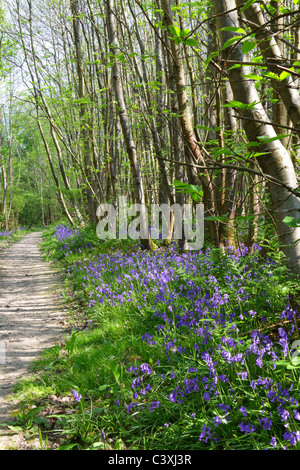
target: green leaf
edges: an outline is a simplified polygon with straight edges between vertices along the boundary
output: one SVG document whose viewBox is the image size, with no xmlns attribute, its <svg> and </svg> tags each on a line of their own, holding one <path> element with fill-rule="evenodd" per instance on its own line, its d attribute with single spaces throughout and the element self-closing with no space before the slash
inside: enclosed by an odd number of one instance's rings
<svg viewBox="0 0 300 470">
<path fill-rule="evenodd" d="M 257 103 L 256 101 L 253 102 L 248 104 L 240 102 L 241 101 L 231 100 L 233 101 L 228 101 L 230 102 L 222 106 L 225 107 L 230 107 L 244 109 L 253 109 Z"/>
<path fill-rule="evenodd" d="M 189 29 L 185 29 L 180 31 L 180 35 L 183 39 L 189 35 L 190 34 L 190 30 Z"/>
<path fill-rule="evenodd" d="M 267 155 L 269 153 L 267 152 L 258 152 L 254 154 L 253 157 L 256 158 L 263 155 Z"/>
<path fill-rule="evenodd" d="M 105 447 L 105 443 L 103 442 L 97 442 L 93 443 L 92 447 L 98 449 L 106 448 Z"/>
<path fill-rule="evenodd" d="M 231 38 L 225 42 L 222 48 L 222 50 L 227 49 L 225 48 L 229 47 L 235 42 L 242 38 L 244 36 L 236 36 Z"/>
<path fill-rule="evenodd" d="M 192 38 L 186 38 L 188 39 L 184 40 L 184 44 L 192 47 L 198 47 L 198 41 Z"/>
<path fill-rule="evenodd" d="M 287 14 L 291 13 L 291 14 L 293 13 L 292 10 L 290 10 L 284 7 L 286 6 L 282 5 L 279 8 L 279 12 L 283 14 Z"/>
<path fill-rule="evenodd" d="M 228 221 L 228 218 L 224 216 L 208 216 L 203 218 L 205 219 L 203 220 L 213 221 L 217 221 L 225 223 Z"/>
<path fill-rule="evenodd" d="M 246 54 L 256 47 L 256 43 L 252 41 L 245 41 L 242 46 L 242 53 L 245 54 Z"/>
<path fill-rule="evenodd" d="M 119 438 L 116 442 L 114 446 L 114 450 L 122 450 L 124 448 L 124 444 L 122 440 L 122 439 Z"/>
<path fill-rule="evenodd" d="M 190 194 L 194 201 L 199 202 L 200 202 L 202 195 L 203 197 L 203 192 L 202 187 L 181 182 L 176 179 L 174 179 L 174 181 L 173 185 L 175 188 L 177 192 L 188 193 Z"/>
<path fill-rule="evenodd" d="M 262 81 L 263 79 L 263 77 L 255 74 L 253 73 L 251 73 L 244 76 L 249 79 L 251 79 L 257 81 Z"/>
<path fill-rule="evenodd" d="M 234 65 L 227 70 L 232 70 L 236 68 L 239 68 L 243 65 L 241 64 L 236 64 Z"/>
<path fill-rule="evenodd" d="M 287 364 L 287 369 L 290 370 L 296 369 L 300 366 L 294 366 L 293 364 L 289 364 L 288 366 Z"/>
<path fill-rule="evenodd" d="M 109 388 L 111 388 L 111 385 L 107 384 L 105 384 L 100 386 L 96 389 L 100 392 L 105 391 Z"/>
<path fill-rule="evenodd" d="M 199 203 L 201 200 L 201 196 L 197 193 L 191 193 L 191 196 L 193 200 L 197 203 Z"/>
<path fill-rule="evenodd" d="M 202 125 L 197 125 L 198 130 L 199 129 L 206 130 L 214 130 L 212 128 Z"/>
<path fill-rule="evenodd" d="M 205 68 L 207 68 L 207 67 L 212 59 L 214 57 L 218 55 L 218 51 L 216 51 L 214 52 L 208 56 L 204 63 Z"/>
<path fill-rule="evenodd" d="M 282 138 L 290 136 L 288 135 L 279 134 L 275 137 L 269 138 L 265 136 L 258 136 L 257 139 L 263 143 L 267 143 L 282 139 Z"/>
<path fill-rule="evenodd" d="M 244 34 L 246 34 L 245 30 L 239 27 L 235 27 L 231 26 L 233 27 L 227 27 L 221 28 L 221 31 L 230 31 L 239 33 Z"/>
<path fill-rule="evenodd" d="M 205 70 L 206 69 L 210 62 L 213 57 L 213 54 L 210 54 L 205 61 L 204 66 L 205 66 Z"/>
<path fill-rule="evenodd" d="M 263 56 L 261 55 L 254 57 L 251 62 L 255 64 L 255 63 L 259 63 L 263 61 Z"/>
<path fill-rule="evenodd" d="M 241 8 L 241 12 L 243 12 L 253 4 L 256 0 L 248 0 L 245 5 Z"/>
<path fill-rule="evenodd" d="M 110 358 L 109 362 L 108 360 L 108 366 L 111 371 L 112 372 L 115 379 L 119 386 L 120 385 L 121 385 L 123 373 L 123 369 L 121 364 L 120 366 L 113 358 Z"/>
<path fill-rule="evenodd" d="M 57 448 L 59 449 L 56 450 L 70 450 L 74 447 L 77 446 L 77 443 L 71 443 L 73 444 L 69 444 L 63 445 Z"/>
<path fill-rule="evenodd" d="M 280 74 L 279 78 L 281 82 L 282 81 L 291 75 L 291 73 L 286 71 L 284 71 Z"/>
<path fill-rule="evenodd" d="M 264 76 L 269 78 L 278 80 L 280 79 L 279 76 L 274 73 L 270 71 L 266 72 L 264 72 L 263 76 L 264 74 Z"/>
<path fill-rule="evenodd" d="M 169 28 L 170 32 L 175 36 L 178 38 L 180 38 L 180 28 L 174 25 L 170 25 Z"/>
<path fill-rule="evenodd" d="M 247 105 L 239 101 L 233 100 L 232 101 L 228 101 L 230 102 L 224 105 L 222 106 L 224 107 L 231 107 L 236 108 L 245 109 Z"/>
<path fill-rule="evenodd" d="M 296 220 L 294 217 L 286 216 L 283 220 L 284 223 L 290 227 L 295 228 L 300 226 L 300 218 Z"/>
<path fill-rule="evenodd" d="M 15 426 L 9 425 L 6 427 L 12 431 L 17 433 L 23 431 L 23 429 L 19 426 Z"/>
<path fill-rule="evenodd" d="M 290 363 L 286 360 L 278 360 L 280 361 L 276 361 L 275 363 L 277 367 L 288 367 L 286 366 Z"/>
</svg>

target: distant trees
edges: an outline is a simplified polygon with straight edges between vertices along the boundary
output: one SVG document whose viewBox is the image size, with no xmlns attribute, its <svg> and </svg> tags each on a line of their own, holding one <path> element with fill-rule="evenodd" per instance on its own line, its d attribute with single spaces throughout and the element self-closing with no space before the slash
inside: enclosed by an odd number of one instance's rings
<svg viewBox="0 0 300 470">
<path fill-rule="evenodd" d="M 11 104 L 26 102 L 31 124 L 36 126 L 35 143 L 40 148 L 35 167 L 45 185 L 36 186 L 37 201 L 51 182 L 59 209 L 72 224 L 94 223 L 99 202 L 116 202 L 119 195 L 126 195 L 129 202 L 181 204 L 190 196 L 174 190 L 174 180 L 202 187 L 208 236 L 211 243 L 218 247 L 242 242 L 251 247 L 258 237 L 264 237 L 265 219 L 277 233 L 280 245 L 292 270 L 299 273 L 300 263 L 297 221 L 300 217 L 298 181 L 299 167 L 300 107 L 299 89 L 300 57 L 299 14 L 296 0 L 261 2 L 230 0 L 200 2 L 155 0 L 151 2 L 110 0 L 103 1 L 63 0 L 34 2 L 30 0 L 6 0 L 5 5 L 5 25 L 2 36 L 15 46 L 10 56 L 2 46 L 2 60 L 14 67 L 23 83 L 21 93 L 14 93 Z M 2 213 L 7 205 L 8 186 L 17 184 L 17 176 L 8 184 L 9 152 L 3 157 L 4 144 L 1 139 L 2 155 L 1 191 Z M 12 154 L 12 166 L 18 171 L 18 158 Z M 143 245 L 151 247 L 151 238 L 147 235 Z M 3 137 L 9 128 L 2 118 Z"/>
</svg>

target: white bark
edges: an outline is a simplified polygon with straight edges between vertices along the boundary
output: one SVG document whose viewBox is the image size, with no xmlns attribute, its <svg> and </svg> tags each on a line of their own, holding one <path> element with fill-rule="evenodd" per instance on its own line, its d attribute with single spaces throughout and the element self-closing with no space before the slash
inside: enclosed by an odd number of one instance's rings
<svg viewBox="0 0 300 470">
<path fill-rule="evenodd" d="M 253 81 L 244 77 L 250 73 L 250 67 L 242 66 L 227 71 L 235 100 L 248 104 L 256 102 L 252 109 L 238 109 L 241 117 L 251 118 L 241 120 L 249 142 L 261 142 L 258 138 L 271 139 L 277 136 L 272 124 L 264 124 L 260 121 L 270 122 L 261 102 Z M 287 258 L 287 263 L 290 269 L 300 275 L 300 228 L 293 229 L 287 226 L 282 220 L 287 216 L 293 217 L 297 220 L 300 216 L 300 202 L 299 198 L 280 185 L 269 183 L 269 187 L 280 245 Z M 279 140 L 274 141 L 261 143 L 259 147 L 255 147 L 255 151 L 266 153 L 257 158 L 263 172 L 270 175 L 295 190 L 298 186 L 294 167 L 290 155 Z M 220 31 L 225 27 L 239 26 L 235 0 L 214 0 L 215 13 L 217 14 L 217 23 L 221 46 L 236 33 L 229 31 Z M 239 44 L 234 44 L 231 48 L 227 48 L 223 51 L 226 58 L 242 62 L 244 58 Z"/>
<path fill-rule="evenodd" d="M 268 69 L 277 75 L 280 75 L 280 71 L 275 65 L 285 66 L 284 59 L 280 48 L 271 30 L 268 26 L 265 26 L 265 19 L 260 6 L 256 2 L 246 9 L 244 13 L 246 17 L 250 22 L 251 29 L 255 34 L 258 44 L 264 58 L 264 61 L 268 63 Z M 276 79 L 272 80 L 272 86 L 277 91 L 281 98 L 286 109 L 287 114 L 296 129 L 300 129 L 300 96 L 297 87 L 297 79 L 290 75 L 281 81 Z M 245 0 L 237 0 L 237 4 L 242 4 Z M 299 138 L 300 136 L 300 130 L 297 131 Z M 259 28 L 257 30 L 256 24 Z"/>
</svg>

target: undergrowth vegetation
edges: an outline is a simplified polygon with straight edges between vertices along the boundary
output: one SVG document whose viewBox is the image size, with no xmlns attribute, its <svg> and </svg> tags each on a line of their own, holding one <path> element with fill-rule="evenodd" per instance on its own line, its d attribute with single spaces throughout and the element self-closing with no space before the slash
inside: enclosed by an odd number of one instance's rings
<svg viewBox="0 0 300 470">
<path fill-rule="evenodd" d="M 63 343 L 48 350 L 35 364 L 35 373 L 30 380 L 20 382 L 16 392 L 25 405 L 16 415 L 14 425 L 32 429 L 40 428 L 41 444 L 58 439 L 62 449 L 118 449 L 229 450 L 300 449 L 299 332 L 298 279 L 287 272 L 280 254 L 275 251 L 266 257 L 258 244 L 251 254 L 246 248 L 219 250 L 208 247 L 198 252 L 180 253 L 174 244 L 151 252 L 140 250 L 136 242 L 102 241 L 97 239 L 94 228 L 75 230 L 63 224 L 52 227 L 44 233 L 42 247 L 45 258 L 59 266 L 65 277 L 64 297 L 74 308 L 72 330 Z"/>
<path fill-rule="evenodd" d="M 20 240 L 23 236 L 31 231 L 32 230 L 25 227 L 19 227 L 13 230 L 0 229 L 0 251 L 14 243 Z"/>
</svg>

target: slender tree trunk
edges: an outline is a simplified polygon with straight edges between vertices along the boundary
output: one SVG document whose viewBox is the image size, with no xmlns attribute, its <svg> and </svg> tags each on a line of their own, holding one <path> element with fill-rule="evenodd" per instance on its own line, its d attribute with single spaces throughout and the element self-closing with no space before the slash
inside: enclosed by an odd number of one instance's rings
<svg viewBox="0 0 300 470">
<path fill-rule="evenodd" d="M 7 175 L 5 166 L 3 163 L 2 168 L 3 187 L 2 212 L 2 214 L 5 218 L 5 222 L 6 220 L 7 204 L 7 192 L 8 188 L 7 179 Z M 6 222 L 5 223 L 5 229 L 6 227 Z"/>
<path fill-rule="evenodd" d="M 130 122 L 125 102 L 121 76 L 121 70 L 118 57 L 119 51 L 119 45 L 116 28 L 114 10 L 115 12 L 114 0 L 107 0 L 107 19 L 110 45 L 112 54 L 114 58 L 113 72 L 113 82 L 115 95 L 124 139 L 128 155 L 131 165 L 132 173 L 134 181 L 135 197 L 136 201 L 140 206 L 140 222 L 141 244 L 143 248 L 150 249 L 153 247 L 148 228 L 148 221 L 147 212 L 145 204 L 144 188 L 142 176 L 140 168 L 140 164 L 137 153 L 136 146 L 134 141 Z"/>
<path fill-rule="evenodd" d="M 59 200 L 63 209 L 63 210 L 69 221 L 72 226 L 75 226 L 74 221 L 69 211 L 61 190 L 59 179 L 56 173 L 51 156 L 51 153 L 48 144 L 47 140 L 46 140 L 42 124 L 41 124 L 39 116 L 39 109 L 37 104 L 36 108 L 37 116 L 37 122 L 47 155 L 50 167 L 52 174 L 58 193 Z"/>
<path fill-rule="evenodd" d="M 3 148 L 4 142 L 2 127 L 2 112 L 0 109 L 0 148 L 3 153 L 2 155 L 1 174 L 3 183 L 3 187 L 2 208 L 2 215 L 4 216 L 4 220 L 6 221 L 7 203 L 7 193 L 8 189 L 7 174 L 6 168 L 4 160 L 4 152 Z"/>
<path fill-rule="evenodd" d="M 32 25 L 32 5 L 31 0 L 28 0 L 29 14 L 30 39 L 31 43 L 32 54 L 34 62 L 34 68 L 36 73 L 36 77 L 35 77 L 31 66 L 29 61 L 28 52 L 27 48 L 24 42 L 22 30 L 22 22 L 20 12 L 20 4 L 19 0 L 17 0 L 17 9 L 19 30 L 24 54 L 26 63 L 29 71 L 30 76 L 34 89 L 34 97 L 37 116 L 37 122 L 42 139 L 44 144 L 50 167 L 52 174 L 58 193 L 59 200 L 63 208 L 63 210 L 72 226 L 74 223 L 73 219 L 69 211 L 61 190 L 59 179 L 56 173 L 51 156 L 51 154 L 48 143 L 45 137 L 39 114 L 40 106 L 39 100 L 42 95 L 40 92 L 42 87 L 41 87 L 37 68 L 36 61 L 35 51 L 33 46 Z"/>
<path fill-rule="evenodd" d="M 80 13 L 78 0 L 70 0 L 70 4 L 72 15 L 72 23 L 73 27 L 74 43 L 76 54 L 76 59 L 78 83 L 78 96 L 81 102 L 80 107 L 80 131 L 81 141 L 83 142 L 84 164 L 86 177 L 90 184 L 93 185 L 92 170 L 92 162 L 91 155 L 92 151 L 90 143 L 90 130 L 92 126 L 90 120 L 90 113 L 86 101 L 89 98 L 86 93 L 85 88 L 85 79 L 83 67 L 83 62 L 81 46 L 80 27 L 80 22 L 79 17 Z M 94 198 L 89 186 L 87 184 L 86 191 L 85 189 L 88 208 L 89 221 L 91 225 L 96 222 L 96 211 Z"/>
<path fill-rule="evenodd" d="M 248 233 L 247 245 L 252 251 L 253 246 L 256 241 L 258 232 L 258 226 L 257 221 L 260 211 L 259 199 L 258 188 L 258 175 L 253 174 L 249 173 L 249 188 L 250 192 L 249 203 L 249 209 L 248 214 L 251 218 L 249 222 Z M 254 164 L 252 162 L 251 167 L 254 167 Z"/>
<path fill-rule="evenodd" d="M 151 122 L 150 123 L 155 153 L 158 159 L 160 184 L 160 188 L 168 204 L 172 206 L 175 202 L 173 194 L 171 190 L 169 178 L 165 162 L 163 159 L 163 151 L 164 145 L 161 138 L 162 132 L 162 115 L 159 119 L 159 116 L 162 112 L 162 85 L 158 85 L 158 109 L 156 114 L 153 113 L 150 92 L 146 84 L 149 84 L 149 79 L 144 57 L 145 57 L 145 50 L 143 42 L 139 32 L 139 30 L 134 12 L 131 6 L 130 7 L 135 23 L 135 29 L 141 55 L 142 67 L 142 75 L 141 79 L 144 86 L 144 90 L 147 112 L 150 117 Z M 156 35 L 155 47 L 156 49 L 156 79 L 158 84 L 161 83 L 162 77 L 161 48 L 161 44 Z M 175 220 L 174 212 L 170 211 L 170 228 L 169 233 L 164 242 L 167 244 L 171 242 Z"/>
<path fill-rule="evenodd" d="M 182 52 L 178 44 L 171 40 L 171 46 L 174 74 L 174 78 L 176 85 L 176 89 L 181 127 L 185 145 L 186 161 L 192 165 L 196 163 L 205 166 L 205 162 L 198 143 L 193 127 L 193 122 L 190 110 L 185 77 L 186 73 L 182 57 Z M 204 175 L 201 179 L 203 185 L 204 199 L 204 203 L 206 207 L 211 214 L 216 214 L 216 208 L 212 184 L 209 174 L 204 169 Z M 169 2 L 166 0 L 161 0 L 161 6 L 164 14 L 163 21 L 169 32 L 171 26 L 175 26 Z M 190 165 L 189 170 L 189 174 L 190 184 L 199 185 L 199 176 L 196 168 Z M 217 247 L 219 244 L 219 236 L 215 226 L 210 225 L 212 230 L 212 241 Z"/>
</svg>

